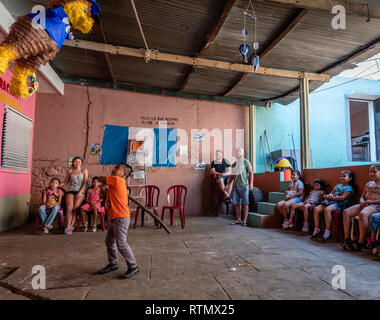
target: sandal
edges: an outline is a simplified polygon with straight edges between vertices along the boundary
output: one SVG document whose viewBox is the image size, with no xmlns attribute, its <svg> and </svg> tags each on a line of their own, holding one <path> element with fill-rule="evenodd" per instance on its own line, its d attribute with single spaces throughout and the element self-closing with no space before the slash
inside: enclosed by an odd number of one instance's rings
<svg viewBox="0 0 380 320">
<path fill-rule="evenodd" d="M 231 225 L 237 225 L 242 224 L 241 221 L 235 220 L 237 221 L 232 222 Z"/>
<path fill-rule="evenodd" d="M 246 222 L 242 223 L 243 228 L 244 227 L 247 227 L 248 226 Z"/>
<path fill-rule="evenodd" d="M 352 246 L 354 250 L 355 251 L 359 251 L 357 252 L 363 251 L 361 250 L 365 247 L 365 243 L 360 243 L 358 242 L 360 241 L 356 240 L 352 242 Z"/>
<path fill-rule="evenodd" d="M 93 226 L 92 227 L 92 232 L 97 232 L 97 226 L 95 225 Z"/>
<path fill-rule="evenodd" d="M 346 238 L 342 244 L 342 249 L 346 250 L 355 251 L 355 247 L 354 249 L 351 238 L 347 238 L 347 240 Z"/>
<path fill-rule="evenodd" d="M 88 228 L 88 223 L 86 220 L 83 224 L 84 226 L 83 227 L 83 231 L 86 232 L 87 232 Z"/>
</svg>

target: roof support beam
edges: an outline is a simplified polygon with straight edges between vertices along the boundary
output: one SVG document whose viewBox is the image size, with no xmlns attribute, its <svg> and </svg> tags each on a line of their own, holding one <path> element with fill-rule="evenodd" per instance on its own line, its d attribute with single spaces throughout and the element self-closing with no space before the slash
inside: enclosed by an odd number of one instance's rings
<svg viewBox="0 0 380 320">
<path fill-rule="evenodd" d="M 265 55 L 266 55 L 284 38 L 299 22 L 306 14 L 308 12 L 306 9 L 302 9 L 293 20 L 272 42 L 259 54 L 261 60 Z M 240 79 L 223 95 L 227 96 L 245 80 L 248 75 L 248 73 L 244 73 Z"/>
<path fill-rule="evenodd" d="M 111 82 L 115 82 L 115 78 L 114 78 L 112 66 L 110 58 L 109 53 L 104 53 L 106 65 L 109 73 L 110 79 L 113 81 Z M 103 27 L 101 20 L 100 15 L 98 15 L 97 20 L 100 29 L 101 35 L 103 39 L 104 44 L 107 44 L 107 40 Z"/>
<path fill-rule="evenodd" d="M 347 16 L 348 15 L 363 17 L 380 19 L 380 7 L 373 5 L 369 4 L 357 3 L 353 3 L 346 0 L 265 0 L 265 2 L 289 5 L 295 7 L 310 9 L 315 9 L 319 10 L 332 12 L 333 7 L 337 5 L 341 5 L 345 7 Z"/>
<path fill-rule="evenodd" d="M 280 69 L 260 67 L 256 72 L 254 72 L 252 66 L 243 64 L 237 64 L 214 60 L 190 57 L 173 54 L 163 53 L 156 51 L 151 51 L 149 54 L 149 59 L 153 60 L 169 62 L 209 68 L 213 68 L 218 69 L 244 73 L 253 73 L 261 75 L 298 79 L 306 78 L 313 80 L 324 82 L 327 82 L 331 79 L 329 75 L 311 73 Z M 137 49 L 128 47 L 116 46 L 82 40 L 66 40 L 64 45 L 73 47 L 101 52 L 106 52 L 111 54 L 128 56 L 140 58 L 144 58 L 146 55 L 146 49 Z"/>
<path fill-rule="evenodd" d="M 227 0 L 226 4 L 223 10 L 217 23 L 214 27 L 212 31 L 207 37 L 206 43 L 204 45 L 196 56 L 198 58 L 199 58 L 203 57 L 205 53 L 215 39 L 223 25 L 225 21 L 235 2 L 235 0 Z M 192 75 L 195 70 L 195 67 L 192 67 L 191 71 L 190 71 L 182 85 L 181 84 L 180 90 L 184 90 L 185 86 L 186 87 L 190 80 Z"/>
</svg>

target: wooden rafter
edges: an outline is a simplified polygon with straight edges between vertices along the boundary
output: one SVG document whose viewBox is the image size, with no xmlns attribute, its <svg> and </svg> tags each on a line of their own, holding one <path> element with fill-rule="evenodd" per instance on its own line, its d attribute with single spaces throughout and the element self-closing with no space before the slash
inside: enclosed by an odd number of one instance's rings
<svg viewBox="0 0 380 320">
<path fill-rule="evenodd" d="M 308 12 L 306 9 L 302 9 L 287 27 L 283 29 L 278 36 L 259 54 L 261 60 L 265 55 L 266 55 L 284 38 L 299 22 L 306 14 Z M 227 96 L 245 80 L 248 75 L 248 73 L 244 73 L 240 79 L 223 95 Z"/>
<path fill-rule="evenodd" d="M 109 54 L 105 52 L 104 54 L 107 68 L 111 79 L 113 83 L 115 83 L 115 79 L 113 73 L 112 66 Z M 100 30 L 103 40 L 104 44 L 107 44 L 107 40 L 103 27 L 100 16 L 100 14 L 97 19 L 98 25 L 99 23 Z"/>
<path fill-rule="evenodd" d="M 207 39 L 205 43 L 199 52 L 199 53 L 195 56 L 199 58 L 203 57 L 208 48 L 209 48 L 215 39 L 223 25 L 235 2 L 235 0 L 228 0 L 222 12 L 218 21 L 209 35 L 208 33 Z M 190 71 L 182 85 L 181 84 L 180 90 L 184 90 L 187 85 L 189 82 L 194 71 L 195 71 L 195 67 L 192 67 L 191 71 Z"/>
<path fill-rule="evenodd" d="M 272 3 L 283 4 L 302 8 L 319 10 L 332 12 L 333 7 L 336 5 L 341 5 L 345 7 L 347 16 L 348 15 L 372 18 L 380 19 L 380 7 L 375 5 L 360 3 L 355 3 L 344 0 L 265 0 L 265 2 Z"/>
<path fill-rule="evenodd" d="M 149 54 L 149 59 L 152 60 L 183 64 L 231 71 L 245 73 L 253 73 L 260 75 L 298 79 L 307 78 L 311 80 L 326 82 L 330 81 L 330 76 L 322 74 L 317 74 L 313 73 L 279 69 L 260 67 L 255 73 L 253 70 L 252 66 L 243 64 L 238 64 L 221 61 L 183 56 L 174 54 L 163 53 L 156 51 L 151 51 Z M 140 58 L 146 58 L 146 50 L 120 46 L 116 46 L 82 40 L 66 40 L 63 44 L 67 46 L 102 52 L 106 52 L 110 54 L 130 56 Z"/>
</svg>

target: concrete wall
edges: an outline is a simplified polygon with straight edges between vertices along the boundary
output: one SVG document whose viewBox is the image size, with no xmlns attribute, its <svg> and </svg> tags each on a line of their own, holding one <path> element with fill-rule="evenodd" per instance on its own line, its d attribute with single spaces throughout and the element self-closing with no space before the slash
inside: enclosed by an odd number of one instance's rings
<svg viewBox="0 0 380 320">
<path fill-rule="evenodd" d="M 102 143 L 104 125 L 114 125 L 140 127 L 159 127 L 154 123 L 150 124 L 142 123 L 142 117 L 163 117 L 178 118 L 174 127 L 186 130 L 190 144 L 189 153 L 194 144 L 190 135 L 191 129 L 211 129 L 232 129 L 232 150 L 236 148 L 235 137 L 235 129 L 245 129 L 246 139 L 248 132 L 248 107 L 222 103 L 210 102 L 136 93 L 124 91 L 73 85 L 66 85 L 64 97 L 57 96 L 41 95 L 37 96 L 35 139 L 34 143 L 31 200 L 32 209 L 35 210 L 39 204 L 42 190 L 53 176 L 57 176 L 63 179 L 68 166 L 68 157 L 78 155 L 85 158 L 84 166 L 88 168 L 90 176 L 101 175 L 110 175 L 112 166 L 99 165 L 100 156 L 90 155 L 91 143 Z M 208 170 L 204 171 L 195 170 L 190 163 L 188 164 L 178 164 L 176 168 L 148 168 L 147 175 L 149 184 L 155 184 L 161 188 L 160 207 L 166 203 L 166 191 L 171 185 L 182 184 L 188 186 L 188 195 L 185 214 L 192 215 L 210 214 L 212 210 L 211 181 Z M 245 148 L 247 148 L 247 138 L 245 141 Z M 185 144 L 184 140 L 178 144 Z M 233 161 L 233 157 L 226 157 Z M 213 145 L 210 152 L 213 153 Z"/>
<path fill-rule="evenodd" d="M 313 168 L 318 168 L 337 167 L 347 165 L 352 165 L 353 163 L 347 160 L 347 149 L 350 145 L 347 128 L 349 127 L 349 108 L 348 97 L 354 94 L 365 94 L 380 95 L 380 81 L 363 79 L 359 80 L 339 77 L 334 77 L 330 82 L 325 84 L 314 92 L 310 94 L 310 142 Z M 256 146 L 257 172 L 265 172 L 264 162 L 262 148 L 260 142 L 260 136 L 264 134 L 264 130 L 267 130 L 270 142 L 271 150 L 288 149 L 293 149 L 291 136 L 293 133 L 295 142 L 296 149 L 300 148 L 300 130 L 299 99 L 294 102 L 286 106 L 275 104 L 268 110 L 261 107 L 257 107 L 256 112 Z M 269 161 L 269 153 L 266 151 L 267 160 Z M 326 90 L 328 87 L 333 89 Z"/>
<path fill-rule="evenodd" d="M 19 170 L 0 167 L 0 232 L 17 226 L 24 223 L 28 218 L 31 181 L 31 164 L 32 144 L 30 151 L 29 170 L 26 172 L 21 173 Z M 4 75 L 0 77 L 0 130 L 2 130 L 4 117 L 5 105 L 8 105 L 19 111 L 34 120 L 35 102 L 35 96 L 25 99 L 17 98 L 9 94 L 10 81 L 12 74 L 9 70 Z M 0 138 L 0 149 L 1 151 L 2 140 Z M 32 133 L 32 137 L 31 141 L 33 141 L 33 131 Z M 1 136 L 2 131 L 0 131 Z"/>
</svg>

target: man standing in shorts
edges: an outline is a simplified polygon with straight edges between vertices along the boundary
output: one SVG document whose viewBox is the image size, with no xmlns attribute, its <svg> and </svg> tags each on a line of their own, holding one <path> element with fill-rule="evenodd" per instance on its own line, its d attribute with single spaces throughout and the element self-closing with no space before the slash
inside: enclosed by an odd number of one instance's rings
<svg viewBox="0 0 380 320">
<path fill-rule="evenodd" d="M 233 182 L 233 202 L 235 206 L 236 212 L 236 220 L 231 224 L 238 225 L 247 226 L 247 221 L 249 202 L 249 191 L 253 189 L 253 182 L 254 178 L 251 163 L 246 159 L 244 159 L 244 149 L 240 147 L 236 151 L 236 156 L 237 160 L 232 166 L 232 173 L 228 181 L 228 185 Z M 243 204 L 243 223 L 241 220 L 241 207 Z"/>
</svg>

